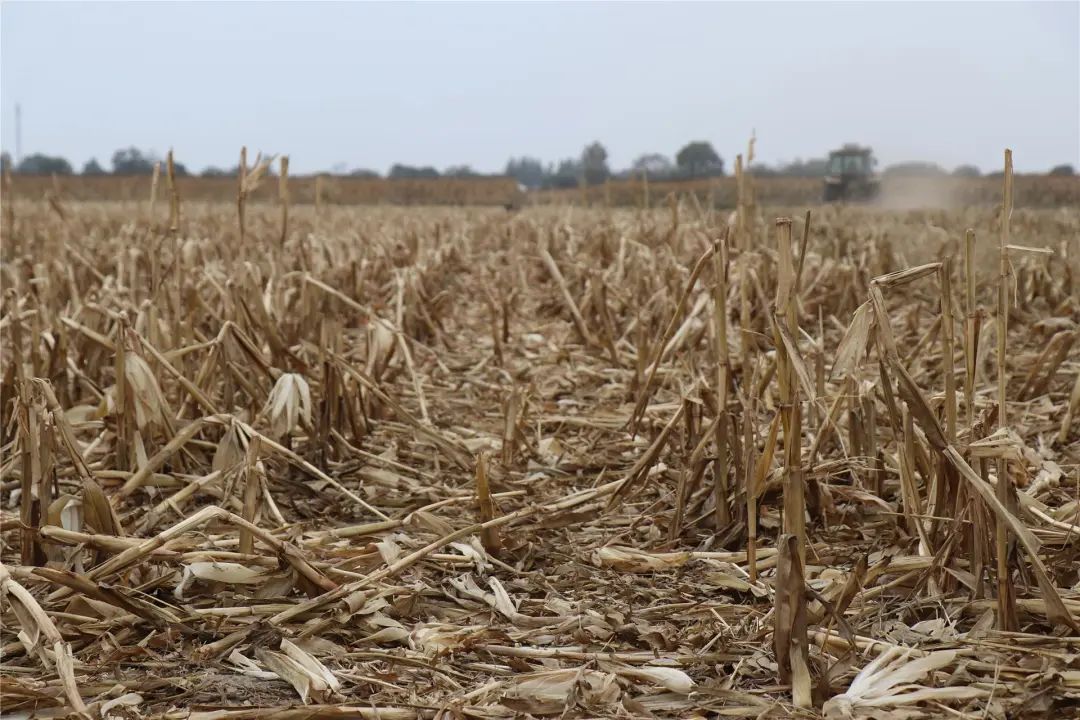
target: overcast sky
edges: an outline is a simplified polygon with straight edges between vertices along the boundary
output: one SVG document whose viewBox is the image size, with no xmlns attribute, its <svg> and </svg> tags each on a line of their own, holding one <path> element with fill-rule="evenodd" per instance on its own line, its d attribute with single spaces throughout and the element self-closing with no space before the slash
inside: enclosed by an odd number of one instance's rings
<svg viewBox="0 0 1080 720">
<path fill-rule="evenodd" d="M 1000 167 L 1003 148 L 1013 147 L 1017 171 L 1039 171 L 1064 162 L 1080 166 L 1080 3 L 574 3 L 378 4 L 356 3 L 34 3 L 5 0 L 0 7 L 0 145 L 15 150 L 14 106 L 22 105 L 22 151 L 62 154 L 79 166 L 93 155 L 106 166 L 115 148 L 132 145 L 162 153 L 171 146 L 190 169 L 235 164 L 239 146 L 290 154 L 295 173 L 329 169 L 337 163 L 385 171 L 394 162 L 437 166 L 466 163 L 486 172 L 500 170 L 509 156 L 527 154 L 551 161 L 577 154 L 592 139 L 605 143 L 613 167 L 624 167 L 645 151 L 673 155 L 687 140 L 710 140 L 729 164 L 755 128 L 760 159 L 770 163 L 816 156 L 847 141 L 871 144 L 884 164 L 905 160 L 933 160 L 947 167 L 972 162 L 986 171 Z"/>
</svg>

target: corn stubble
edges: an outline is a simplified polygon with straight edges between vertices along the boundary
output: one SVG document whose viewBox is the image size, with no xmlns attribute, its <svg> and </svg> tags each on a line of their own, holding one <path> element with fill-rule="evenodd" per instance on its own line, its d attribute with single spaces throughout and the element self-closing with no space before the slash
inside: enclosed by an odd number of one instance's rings
<svg viewBox="0 0 1080 720">
<path fill-rule="evenodd" d="M 281 158 L 274 205 L 250 202 L 264 192 L 271 160 L 242 152 L 234 205 L 186 201 L 170 155 L 136 205 L 79 203 L 54 186 L 45 201 L 12 198 L 12 178 L 4 178 L 2 361 L 0 686 L 4 710 L 41 716 L 208 718 L 695 717 L 1044 717 L 1080 703 L 1080 678 L 1071 665 L 1080 637 L 1080 362 L 1077 357 L 1080 211 L 1032 209 L 1015 200 L 1009 155 L 998 209 L 892 212 L 830 207 L 805 214 L 767 209 L 738 157 L 730 217 L 670 192 L 663 211 L 646 208 L 664 186 L 636 189 L 636 210 L 535 207 L 513 215 L 486 208 L 347 208 L 300 198 Z"/>
</svg>

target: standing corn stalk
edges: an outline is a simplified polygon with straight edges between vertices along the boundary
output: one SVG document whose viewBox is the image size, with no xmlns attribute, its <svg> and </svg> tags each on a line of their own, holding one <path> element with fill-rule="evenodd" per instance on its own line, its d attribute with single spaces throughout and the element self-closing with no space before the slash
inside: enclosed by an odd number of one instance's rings
<svg viewBox="0 0 1080 720">
<path fill-rule="evenodd" d="M 281 205 L 281 232 L 280 242 L 283 247 L 287 238 L 289 214 L 289 203 L 288 180 L 289 160 L 288 156 L 281 156 L 280 161 L 279 192 L 279 201 Z"/>
<path fill-rule="evenodd" d="M 729 346 L 727 332 L 727 261 L 728 233 L 725 227 L 713 253 L 714 286 L 714 317 L 717 413 L 718 419 L 715 432 L 717 456 L 714 462 L 715 516 L 718 529 L 725 527 L 730 520 L 728 505 L 728 466 L 729 426 L 727 420 L 727 410 L 729 379 Z"/>
<path fill-rule="evenodd" d="M 242 147 L 241 151 L 238 178 L 238 194 L 237 199 L 240 239 L 241 245 L 246 237 L 246 215 L 247 199 L 259 186 L 274 157 L 263 158 L 262 154 L 257 154 L 254 167 L 249 172 L 247 166 L 247 156 L 246 147 Z M 283 172 L 280 189 L 284 187 L 288 164 L 286 160 L 282 167 Z M 287 219 L 287 209 L 282 219 Z M 284 204 L 287 208 L 287 194 Z M 283 221 L 283 234 L 285 225 Z M 280 190 L 284 194 L 285 190 Z"/>
<path fill-rule="evenodd" d="M 167 155 L 167 179 L 169 191 L 170 209 L 170 213 L 168 231 L 170 235 L 174 235 L 178 232 L 180 219 L 179 195 L 176 185 L 176 181 L 175 166 L 173 156 L 173 152 L 170 148 Z"/>
<path fill-rule="evenodd" d="M 149 206 L 149 223 L 153 226 L 157 195 L 157 190 L 160 182 L 161 166 L 161 162 L 155 162 L 153 168 Z"/>
<path fill-rule="evenodd" d="M 488 459 L 486 453 L 479 453 L 476 460 L 475 476 L 477 499 L 480 522 L 486 523 L 495 518 L 495 507 L 488 480 Z M 481 541 L 484 549 L 491 553 L 496 552 L 502 547 L 497 528 L 493 527 L 487 527 L 481 530 Z"/>
<path fill-rule="evenodd" d="M 748 194 L 746 177 L 743 171 L 743 158 L 740 153 L 736 158 L 735 171 L 737 190 L 737 203 L 735 233 L 735 246 L 738 250 L 740 350 L 741 383 L 746 389 L 743 396 L 748 406 L 744 407 L 743 458 L 747 529 L 747 549 L 750 578 L 756 581 L 757 576 L 756 559 L 757 535 L 757 474 L 755 470 L 755 434 L 752 422 L 752 409 L 755 399 L 750 389 L 752 348 L 754 338 L 751 328 L 751 311 L 750 278 L 751 274 L 747 216 L 749 211 L 747 201 Z"/>
<path fill-rule="evenodd" d="M 240 153 L 240 160 L 238 168 L 238 192 L 237 199 L 239 230 L 239 239 L 242 247 L 245 237 L 245 218 L 246 196 L 247 156 L 246 146 L 242 146 Z"/>
<path fill-rule="evenodd" d="M 116 440 L 115 444 L 114 459 L 117 469 L 126 469 L 130 468 L 129 457 L 129 445 L 131 436 L 129 425 L 128 400 L 127 402 L 128 391 L 125 368 L 126 362 L 125 340 L 127 331 L 127 317 L 125 312 L 117 322 L 114 340 L 115 348 L 115 362 L 114 366 L 115 378 L 114 409 Z"/>
<path fill-rule="evenodd" d="M 964 337 L 965 370 L 964 389 L 967 422 L 970 437 L 974 438 L 976 422 L 975 399 L 976 376 L 978 365 L 978 350 L 982 316 L 976 304 L 976 283 L 974 257 L 976 236 L 973 229 L 968 228 L 964 234 L 963 257 L 965 281 L 965 314 Z M 985 514 L 980 503 L 974 502 L 969 505 L 972 521 L 970 532 L 974 582 L 973 597 L 982 597 L 984 593 L 984 571 L 988 546 L 986 541 L 987 531 L 984 522 Z M 981 477 L 988 477 L 985 469 L 986 459 L 980 458 L 978 462 Z"/>
<path fill-rule="evenodd" d="M 249 442 L 244 461 L 243 477 L 244 481 L 243 490 L 243 519 L 249 523 L 255 524 L 261 485 L 263 481 L 264 470 L 259 457 L 261 450 L 261 437 L 255 434 Z M 254 547 L 254 537 L 250 529 L 242 526 L 239 533 L 239 552 L 245 554 L 252 554 Z"/>
<path fill-rule="evenodd" d="M 777 357 L 776 377 L 778 381 L 784 436 L 785 459 L 784 492 L 784 530 L 795 537 L 800 561 L 805 565 L 805 492 L 801 456 L 801 411 L 795 369 L 794 344 L 799 333 L 794 288 L 795 272 L 792 251 L 790 218 L 779 218 L 776 222 L 778 237 L 778 274 L 775 304 L 776 310 L 773 326 Z M 789 337 L 785 343 L 784 333 Z"/>
<path fill-rule="evenodd" d="M 773 326 L 777 357 L 776 375 L 779 387 L 780 410 L 784 434 L 784 536 L 780 538 L 781 559 L 777 581 L 778 586 L 774 608 L 774 645 L 781 676 L 792 684 L 793 701 L 796 706 L 809 707 L 811 703 L 803 571 L 806 553 L 804 476 L 801 458 L 801 415 L 795 367 L 798 331 L 795 290 L 795 270 L 792 253 L 790 218 L 779 218 L 776 222 L 778 237 L 778 275 Z"/>
<path fill-rule="evenodd" d="M 1007 428 L 1006 392 L 1007 388 L 1006 363 L 1008 319 L 1008 302 L 1009 266 L 1008 249 L 1013 190 L 1012 152 L 1006 148 L 1005 155 L 999 262 L 997 324 L 998 428 L 1003 429 Z M 998 629 L 1006 631 L 1018 630 L 1015 601 L 1015 594 L 1010 575 L 1010 559 L 1011 546 L 1007 527 L 1000 517 L 996 523 Z M 1002 456 L 997 459 L 997 497 L 1008 511 L 1015 512 L 1015 494 L 1008 473 L 1008 461 Z"/>
<path fill-rule="evenodd" d="M 793 704 L 797 707 L 806 708 L 812 706 L 812 694 L 809 661 L 804 567 L 797 550 L 798 541 L 793 535 L 785 534 L 778 539 L 779 556 L 775 586 L 776 590 L 773 618 L 773 646 L 781 680 L 790 684 Z"/>
<path fill-rule="evenodd" d="M 946 432 L 946 439 L 949 444 L 955 444 L 957 432 L 957 407 L 954 354 L 954 324 L 952 300 L 952 257 L 946 257 L 938 271 L 940 292 L 942 371 L 944 378 Z M 935 464 L 936 477 L 935 490 L 931 497 L 934 503 L 929 514 L 933 516 L 943 516 L 958 505 L 958 479 L 950 464 L 938 457 Z M 934 520 L 935 545 L 939 545 L 944 539 L 942 532 L 943 524 Z M 952 580 L 950 576 L 945 576 L 946 583 L 951 584 Z"/>
</svg>

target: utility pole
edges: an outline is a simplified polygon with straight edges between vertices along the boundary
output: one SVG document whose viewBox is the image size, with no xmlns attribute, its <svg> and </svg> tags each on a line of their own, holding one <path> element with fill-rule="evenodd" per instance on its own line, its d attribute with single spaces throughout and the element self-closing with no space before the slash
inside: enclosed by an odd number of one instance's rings
<svg viewBox="0 0 1080 720">
<path fill-rule="evenodd" d="M 14 164 L 18 165 L 22 158 L 21 125 L 21 106 L 17 103 L 15 106 L 15 151 Z"/>
</svg>

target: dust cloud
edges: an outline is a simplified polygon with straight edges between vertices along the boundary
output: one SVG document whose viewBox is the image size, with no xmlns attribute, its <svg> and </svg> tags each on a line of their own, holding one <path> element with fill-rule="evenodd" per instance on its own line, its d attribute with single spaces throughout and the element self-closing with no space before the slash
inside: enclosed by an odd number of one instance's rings
<svg viewBox="0 0 1080 720">
<path fill-rule="evenodd" d="M 882 180 L 880 193 L 871 205 L 880 209 L 897 210 L 928 209 L 955 209 L 962 206 L 961 194 L 954 178 L 942 177 L 907 176 L 886 178 Z"/>
</svg>

